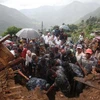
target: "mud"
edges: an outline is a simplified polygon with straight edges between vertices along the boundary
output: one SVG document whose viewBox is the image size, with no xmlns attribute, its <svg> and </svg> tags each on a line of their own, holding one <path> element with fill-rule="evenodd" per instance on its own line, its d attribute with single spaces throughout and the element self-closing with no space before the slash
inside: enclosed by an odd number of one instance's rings
<svg viewBox="0 0 100 100">
<path fill-rule="evenodd" d="M 69 98 L 66 97 L 59 91 L 55 93 L 54 94 L 55 94 L 53 98 L 51 96 L 51 99 L 49 99 L 50 98 L 50 94 L 49 93 L 49 97 L 48 99 L 48 97 L 45 93 L 45 91 L 41 91 L 39 87 L 36 87 L 35 90 L 31 91 L 28 91 L 26 87 L 18 84 L 15 84 L 14 77 L 13 79 L 14 75 L 15 74 L 7 74 L 8 76 L 7 78 L 3 76 L 2 77 L 3 73 L 6 77 L 5 72 L 6 72 L 8 71 L 3 71 L 1 72 L 0 73 L 0 78 L 1 76 L 0 80 L 1 84 L 0 82 L 0 100 L 100 100 L 100 90 L 98 89 L 97 89 L 87 86 L 86 87 L 83 91 L 83 93 L 81 93 L 79 97 Z M 1 83 L 4 81 L 6 83 Z M 98 85 L 99 87 L 99 84 L 95 84 Z M 13 72 L 11 71 L 10 71 L 11 73 Z M 53 93 L 53 91 L 51 92 Z"/>
</svg>

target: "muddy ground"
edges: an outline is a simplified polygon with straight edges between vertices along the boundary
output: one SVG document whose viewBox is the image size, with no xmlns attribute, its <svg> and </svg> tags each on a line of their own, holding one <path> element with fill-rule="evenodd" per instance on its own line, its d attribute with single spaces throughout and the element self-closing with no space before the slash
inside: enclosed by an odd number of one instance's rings
<svg viewBox="0 0 100 100">
<path fill-rule="evenodd" d="M 0 94 L 0 100 L 49 100 L 48 96 L 43 92 L 45 91 L 41 91 L 38 87 L 33 91 L 29 91 L 26 89 L 27 88 L 20 85 L 16 85 L 15 86 L 14 81 L 10 80 L 8 91 L 5 92 L 5 94 Z M 60 91 L 58 92 L 56 92 L 55 97 L 55 99 L 54 98 L 50 100 L 99 100 L 100 100 L 100 90 L 95 89 L 90 87 L 86 87 L 88 88 L 84 89 L 83 93 L 80 94 L 80 97 L 74 98 L 68 98 L 63 95 Z M 10 89 L 10 87 L 17 87 L 14 89 Z M 10 95 L 11 94 L 13 95 Z"/>
<path fill-rule="evenodd" d="M 0 72 L 0 100 L 100 100 L 100 90 L 98 89 L 97 89 L 87 86 L 86 87 L 83 91 L 83 93 L 81 93 L 79 97 L 75 98 L 77 97 L 73 98 L 68 98 L 66 97 L 59 91 L 55 93 L 54 92 L 53 90 L 51 95 L 50 97 L 50 93 L 48 97 L 45 93 L 45 91 L 41 91 L 38 86 L 35 90 L 31 91 L 28 91 L 26 87 L 18 84 L 15 84 L 14 77 L 13 79 L 14 75 L 12 74 L 13 75 L 8 75 L 8 77 L 3 76 L 5 75 L 4 73 L 6 72 Z M 99 84 L 98 85 L 99 87 Z M 52 95 L 53 94 L 55 95 Z"/>
</svg>

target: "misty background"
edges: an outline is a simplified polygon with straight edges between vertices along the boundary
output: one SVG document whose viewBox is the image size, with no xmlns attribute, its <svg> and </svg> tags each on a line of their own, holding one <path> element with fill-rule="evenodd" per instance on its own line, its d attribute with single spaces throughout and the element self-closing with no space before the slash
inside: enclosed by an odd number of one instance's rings
<svg viewBox="0 0 100 100">
<path fill-rule="evenodd" d="M 0 33 L 5 31 L 8 27 L 12 26 L 21 27 L 21 28 L 26 27 L 30 27 L 35 29 L 39 29 L 41 28 L 41 24 L 43 21 L 43 27 L 45 28 L 49 28 L 55 25 L 61 25 L 62 23 L 69 24 L 76 24 L 80 22 L 81 20 L 85 20 L 92 16 L 100 17 L 100 1 L 98 0 L 35 0 L 37 1 L 33 0 L 0 0 Z"/>
</svg>

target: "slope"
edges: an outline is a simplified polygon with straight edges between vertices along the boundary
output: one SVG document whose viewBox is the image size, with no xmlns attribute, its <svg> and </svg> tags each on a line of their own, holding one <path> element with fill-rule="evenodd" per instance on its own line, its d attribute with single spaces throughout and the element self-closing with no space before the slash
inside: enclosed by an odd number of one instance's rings
<svg viewBox="0 0 100 100">
<path fill-rule="evenodd" d="M 83 16 L 89 13 L 90 12 L 91 12 L 98 8 L 100 5 L 93 3 L 83 3 L 76 1 L 72 2 L 71 4 L 64 6 L 59 7 L 55 6 L 43 6 L 38 8 L 30 9 L 25 9 L 20 11 L 25 14 L 27 16 L 31 18 L 35 18 L 37 20 L 41 22 L 42 21 L 45 23 L 43 24 L 47 27 L 48 25 L 49 27 L 53 25 L 58 25 L 56 24 L 61 25 L 63 23 L 64 23 L 68 24 L 73 23 L 75 22 Z"/>
<path fill-rule="evenodd" d="M 33 21 L 20 12 L 18 10 L 14 9 L 1 5 L 0 6 L 0 33 L 4 32 L 8 27 L 12 26 L 21 27 L 21 28 L 26 27 L 32 27 L 36 28 L 36 24 L 35 26 L 34 22 L 31 22 Z"/>
<path fill-rule="evenodd" d="M 89 16 L 94 17 L 100 18 L 100 7 L 98 8 L 94 11 L 90 13 L 89 13 L 80 19 L 81 20 L 87 20 L 89 18 L 91 17 Z"/>
</svg>

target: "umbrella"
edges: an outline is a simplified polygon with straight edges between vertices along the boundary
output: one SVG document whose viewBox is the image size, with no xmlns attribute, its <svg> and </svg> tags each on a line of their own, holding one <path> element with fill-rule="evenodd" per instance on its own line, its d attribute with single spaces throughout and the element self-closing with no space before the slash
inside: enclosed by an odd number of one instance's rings
<svg viewBox="0 0 100 100">
<path fill-rule="evenodd" d="M 62 25 L 58 28 L 63 29 L 67 31 L 71 30 L 70 29 L 67 25 Z"/>
<path fill-rule="evenodd" d="M 29 39 L 38 38 L 40 36 L 38 32 L 31 28 L 23 28 L 23 29 L 16 33 L 16 36 L 23 38 Z"/>
</svg>

